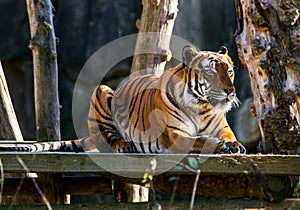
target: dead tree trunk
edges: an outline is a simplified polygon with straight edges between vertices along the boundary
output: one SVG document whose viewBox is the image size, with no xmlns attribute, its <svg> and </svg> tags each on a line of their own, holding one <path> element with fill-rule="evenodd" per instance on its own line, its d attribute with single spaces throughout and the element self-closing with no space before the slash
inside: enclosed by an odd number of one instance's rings
<svg viewBox="0 0 300 210">
<path fill-rule="evenodd" d="M 141 20 L 138 20 L 136 25 L 139 30 L 139 32 L 136 44 L 135 53 L 131 70 L 131 74 L 137 75 L 152 74 L 159 76 L 164 72 L 164 68 L 166 63 L 171 57 L 171 53 L 169 48 L 170 40 L 172 33 L 175 20 L 177 14 L 177 10 L 178 0 L 163 0 L 159 1 L 147 0 L 142 1 L 143 5 L 143 9 L 142 13 Z M 155 53 L 139 54 L 146 49 L 150 52 L 154 52 Z M 150 32 L 155 32 L 147 35 L 144 34 Z"/>
<path fill-rule="evenodd" d="M 251 108 L 252 112 L 257 118 L 262 135 L 262 140 L 260 146 L 261 151 L 267 153 L 280 153 L 295 154 L 299 143 L 300 103 L 300 40 L 299 3 L 292 0 L 272 0 L 268 1 L 258 0 L 249 1 L 235 0 L 238 23 L 238 29 L 236 35 L 236 40 L 239 56 L 243 64 L 247 67 L 249 72 L 254 99 L 253 107 Z"/>
<path fill-rule="evenodd" d="M 136 25 L 139 30 L 138 38 L 136 42 L 135 53 L 131 69 L 131 77 L 139 76 L 147 74 L 151 74 L 159 76 L 163 73 L 166 62 L 171 58 L 171 53 L 169 49 L 169 46 L 177 11 L 178 0 L 162 0 L 160 1 L 142 0 L 143 8 L 141 20 L 137 20 Z M 140 202 L 147 201 L 149 190 L 141 186 L 121 181 L 115 181 L 114 187 L 115 191 L 115 201 L 119 203 L 122 202 Z M 142 53 L 146 48 L 149 53 Z"/>
<path fill-rule="evenodd" d="M 39 1 L 27 0 L 27 7 L 29 19 L 31 36 L 30 44 L 29 46 L 32 51 L 33 58 L 35 99 L 36 127 L 36 133 L 38 141 L 60 140 L 60 114 L 59 109 L 58 86 L 57 52 L 56 51 L 56 39 L 54 31 L 53 18 L 53 7 L 50 0 Z M 39 174 L 39 181 L 46 196 L 50 203 L 62 203 L 63 199 L 61 195 L 61 190 L 60 182 L 61 176 L 59 175 Z"/>
</svg>

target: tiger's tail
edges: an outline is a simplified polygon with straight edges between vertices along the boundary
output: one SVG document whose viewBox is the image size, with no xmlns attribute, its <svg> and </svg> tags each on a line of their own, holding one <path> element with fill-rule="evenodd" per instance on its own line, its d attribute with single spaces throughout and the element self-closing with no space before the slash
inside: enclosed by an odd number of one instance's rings
<svg viewBox="0 0 300 210">
<path fill-rule="evenodd" d="M 90 137 L 85 137 L 80 139 L 63 141 L 43 142 L 25 145 L 15 146 L 0 146 L 0 151 L 8 151 L 13 152 L 11 151 L 22 152 L 39 152 L 52 151 L 73 152 L 82 152 L 93 149 L 96 147 L 92 138 L 89 136 Z"/>
</svg>

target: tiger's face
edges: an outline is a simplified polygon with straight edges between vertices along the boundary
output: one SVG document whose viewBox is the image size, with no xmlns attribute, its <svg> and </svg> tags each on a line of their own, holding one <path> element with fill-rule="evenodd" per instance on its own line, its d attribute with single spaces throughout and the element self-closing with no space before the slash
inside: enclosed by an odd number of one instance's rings
<svg viewBox="0 0 300 210">
<path fill-rule="evenodd" d="M 220 111 L 225 112 L 229 111 L 232 107 L 238 106 L 239 103 L 233 83 L 234 77 L 233 63 L 228 54 L 227 47 L 222 47 L 219 52 L 202 51 L 198 51 L 195 47 L 188 45 L 183 50 L 183 60 L 186 65 L 190 67 L 190 90 L 193 95 L 196 99 L 198 104 L 210 103 L 215 109 Z"/>
</svg>

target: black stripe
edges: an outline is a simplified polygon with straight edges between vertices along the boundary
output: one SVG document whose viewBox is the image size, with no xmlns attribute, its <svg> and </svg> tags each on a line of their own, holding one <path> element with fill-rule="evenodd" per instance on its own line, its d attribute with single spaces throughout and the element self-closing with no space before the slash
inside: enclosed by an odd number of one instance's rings
<svg viewBox="0 0 300 210">
<path fill-rule="evenodd" d="M 172 117 L 173 117 L 178 121 L 184 123 L 185 123 L 183 120 L 182 116 L 179 115 L 177 111 L 173 110 L 168 108 L 167 110 L 170 115 L 172 115 Z"/>
<path fill-rule="evenodd" d="M 156 138 L 156 146 L 159 151 L 160 149 L 158 138 Z"/>
<path fill-rule="evenodd" d="M 116 94 L 115 101 L 115 105 L 114 110 L 116 110 L 116 109 L 121 113 L 125 112 L 127 107 L 129 107 L 129 103 L 133 103 L 132 102 L 127 100 L 131 99 L 131 101 L 133 96 L 130 96 L 131 92 L 131 89 L 135 88 L 133 87 L 139 88 L 137 87 L 143 84 L 139 83 L 138 82 L 138 86 L 135 86 L 136 80 L 139 78 L 135 79 L 134 80 L 127 83 L 117 89 Z M 121 101 L 119 100 L 122 99 L 121 104 L 122 105 L 116 106 L 116 102 L 117 102 Z M 123 92 L 125 91 L 125 97 L 123 93 Z M 135 89 L 134 92 L 136 91 Z"/>
<path fill-rule="evenodd" d="M 149 152 L 149 153 L 153 153 L 152 149 L 151 148 L 151 144 L 152 146 L 151 141 L 151 139 L 148 144 Z"/>
<path fill-rule="evenodd" d="M 193 121 L 191 117 L 184 108 L 177 107 L 179 108 L 177 109 L 183 113 L 180 114 L 184 114 L 188 119 L 189 117 L 189 121 L 193 123 L 194 127 L 196 128 L 198 127 L 194 121 Z M 182 120 L 184 119 L 175 111 L 176 110 L 168 109 L 168 112 L 171 113 L 173 117 L 174 117 L 179 121 L 183 123 L 186 123 Z M 176 113 L 177 116 L 173 115 L 173 113 Z M 169 110 L 171 110 L 171 112 L 169 112 Z"/>
<path fill-rule="evenodd" d="M 98 103 L 97 103 L 100 107 L 101 109 L 105 111 L 105 110 L 101 104 L 101 101 L 99 97 L 98 92 L 99 86 L 96 93 L 96 98 Z M 100 110 L 99 110 L 97 105 L 96 107 L 96 102 L 95 104 L 93 100 L 92 102 L 94 103 L 94 107 L 98 110 L 96 111 L 99 111 L 100 114 Z M 106 112 L 105 112 L 108 116 L 110 114 Z"/>
<path fill-rule="evenodd" d="M 100 112 L 98 108 L 94 102 L 95 101 L 91 100 L 91 104 L 92 108 L 94 108 L 99 114 Z"/>
<path fill-rule="evenodd" d="M 167 126 L 167 127 L 173 129 L 178 130 L 187 134 L 189 135 L 191 134 L 186 131 L 174 126 L 168 125 Z"/>
<path fill-rule="evenodd" d="M 208 114 L 208 115 L 204 117 L 204 121 L 208 119 L 206 118 L 213 117 L 212 114 Z"/>
<path fill-rule="evenodd" d="M 205 110 L 204 110 L 198 113 L 199 115 L 203 115 L 211 111 L 211 109 L 207 109 Z M 206 117 L 207 117 L 207 116 L 206 115 Z"/>
<path fill-rule="evenodd" d="M 180 108 L 178 104 L 173 98 L 170 94 L 166 93 L 167 98 L 171 104 L 177 108 L 177 109 L 181 109 Z"/>
<path fill-rule="evenodd" d="M 188 80 L 187 84 L 189 88 L 190 90 L 192 86 L 191 85 L 191 71 L 188 71 Z"/>
<path fill-rule="evenodd" d="M 146 100 L 150 100 L 147 98 L 145 98 L 145 94 L 147 93 L 148 87 L 152 85 L 152 81 L 150 81 L 142 87 L 143 89 L 140 93 L 139 91 L 137 97 L 136 95 L 136 100 L 134 101 L 134 105 L 130 107 L 129 119 L 131 119 L 131 117 L 134 111 L 137 112 L 137 116 L 141 116 L 142 118 L 142 120 L 139 119 L 139 117 L 137 117 L 136 122 L 135 120 L 133 127 L 134 125 L 133 136 L 134 136 L 136 129 L 137 125 L 141 120 L 144 129 L 145 131 L 144 116 L 144 112 L 141 112 L 141 108 L 143 107 L 143 111 L 146 105 Z M 140 102 L 137 104 L 135 103 Z"/>
<path fill-rule="evenodd" d="M 192 71 L 189 71 L 188 74 L 188 84 L 187 82 L 188 88 L 188 92 L 194 96 L 194 98 L 198 98 L 198 97 L 194 92 L 195 89 L 194 88 L 193 86 L 192 88 L 191 79 L 192 81 L 191 77 Z"/>
<path fill-rule="evenodd" d="M 109 128 L 113 130 L 117 130 L 116 126 L 114 124 L 110 123 L 101 122 L 100 126 L 99 124 L 98 127 L 100 130 L 104 130 L 101 128 L 104 128 L 105 125 L 107 127 L 105 129 Z"/>
<path fill-rule="evenodd" d="M 118 135 L 115 134 L 111 136 L 107 139 L 107 143 L 111 146 L 115 145 L 117 142 L 122 142 L 124 140 L 122 136 L 117 134 Z"/>
<path fill-rule="evenodd" d="M 168 81 L 166 85 L 168 91 L 167 94 L 170 92 L 171 92 L 171 95 L 174 96 L 175 94 L 174 95 L 174 90 L 173 77 L 178 73 L 184 68 L 185 68 L 185 65 L 182 66 L 184 67 L 182 67 L 175 72 L 170 76 Z M 172 84 L 169 83 L 172 82 Z"/>
<path fill-rule="evenodd" d="M 205 127 L 203 129 L 199 130 L 199 134 L 200 133 L 204 131 L 208 128 L 211 123 L 213 119 L 212 117 L 207 123 Z"/>
<path fill-rule="evenodd" d="M 139 134 L 139 139 L 140 143 L 139 144 L 141 149 L 143 153 L 146 153 L 144 147 L 142 140 L 141 131 Z"/>
<path fill-rule="evenodd" d="M 133 104 L 131 101 L 130 106 L 129 118 L 130 117 L 131 117 L 133 111 L 135 110 L 137 101 L 143 100 L 143 97 L 146 92 L 147 88 L 152 85 L 152 81 L 150 79 L 150 81 L 148 80 L 146 84 L 142 84 L 144 81 L 144 77 L 142 81 L 140 81 L 140 83 L 141 84 L 138 90 L 137 88 L 134 93 L 138 93 L 136 94 L 138 95 L 134 96 L 134 100 Z M 144 89 L 140 91 L 141 88 L 142 88 Z M 140 98 L 140 100 L 137 99 Z M 140 103 L 139 104 L 140 106 Z"/>
<path fill-rule="evenodd" d="M 201 93 L 201 90 L 200 92 L 202 84 L 199 83 L 198 78 L 198 74 L 195 74 L 195 90 L 198 94 L 199 96 L 197 97 L 202 96 L 204 96 L 202 94 L 204 93 Z M 200 90 L 199 89 L 200 86 Z"/>
<path fill-rule="evenodd" d="M 216 125 L 214 129 L 213 129 L 211 133 L 213 133 L 216 129 L 218 127 L 219 123 L 216 123 Z M 219 135 L 222 130 L 221 128 L 217 133 L 216 136 L 220 136 Z M 223 128 L 230 127 L 228 126 L 224 126 Z M 219 121 L 223 120 L 221 119 L 221 117 Z"/>
<path fill-rule="evenodd" d="M 151 146 L 152 146 L 151 137 L 152 137 L 150 133 L 148 140 L 148 143 L 149 153 L 153 153 Z"/>
</svg>

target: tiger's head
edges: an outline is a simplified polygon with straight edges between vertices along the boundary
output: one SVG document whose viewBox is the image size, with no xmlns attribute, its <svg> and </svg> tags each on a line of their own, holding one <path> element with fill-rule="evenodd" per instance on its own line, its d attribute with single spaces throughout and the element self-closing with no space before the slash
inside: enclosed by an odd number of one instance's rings
<svg viewBox="0 0 300 210">
<path fill-rule="evenodd" d="M 218 52 L 204 51 L 199 51 L 194 47 L 190 45 L 186 45 L 183 50 L 183 55 L 182 55 L 184 64 L 188 66 L 189 72 L 188 84 L 190 93 L 195 99 L 198 104 L 202 104 L 209 103 L 217 110 L 224 112 L 228 111 L 233 107 L 238 106 L 239 103 L 233 83 L 234 77 L 233 63 L 231 59 L 228 55 L 228 51 L 226 47 L 222 47 Z"/>
</svg>

